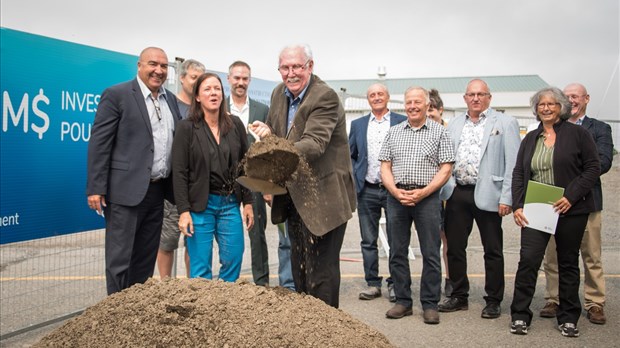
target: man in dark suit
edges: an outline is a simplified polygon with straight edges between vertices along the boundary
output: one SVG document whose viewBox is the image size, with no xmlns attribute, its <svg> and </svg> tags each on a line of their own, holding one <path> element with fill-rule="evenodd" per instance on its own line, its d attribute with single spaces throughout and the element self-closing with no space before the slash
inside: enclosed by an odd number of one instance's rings
<svg viewBox="0 0 620 348">
<path fill-rule="evenodd" d="M 278 69 L 283 81 L 273 90 L 267 124 L 255 122 L 252 128 L 261 138 L 271 133 L 290 140 L 311 169 L 311 179 L 316 180 L 316 186 L 308 184 L 308 178 L 303 175 L 299 175 L 286 182 L 287 194 L 274 196 L 272 210 L 272 223 L 278 223 L 286 221 L 291 242 L 291 261 L 296 291 L 306 293 L 322 300 L 333 307 L 338 307 L 340 279 L 339 256 L 347 223 L 356 207 L 356 198 L 352 175 L 351 163 L 347 160 L 350 156 L 344 110 L 336 93 L 316 75 L 312 74 L 314 63 L 310 47 L 306 45 L 287 46 L 280 52 Z"/>
<path fill-rule="evenodd" d="M 361 245 L 365 277 L 368 288 L 359 294 L 359 300 L 371 300 L 381 296 L 381 285 L 382 279 L 379 275 L 379 261 L 377 243 L 378 237 L 379 221 L 381 217 L 381 210 L 386 211 L 388 193 L 381 181 L 380 169 L 381 163 L 378 158 L 382 143 L 390 127 L 406 120 L 404 115 L 392 112 L 387 108 L 390 97 L 389 91 L 385 85 L 377 83 L 370 86 L 367 91 L 367 99 L 372 111 L 367 115 L 352 121 L 349 136 L 349 143 L 354 176 L 357 191 L 358 213 L 361 236 Z M 387 278 L 388 296 L 391 302 L 396 302 L 392 281 Z"/>
<path fill-rule="evenodd" d="M 242 61 L 235 61 L 229 67 L 229 71 L 227 78 L 230 88 L 230 96 L 227 101 L 231 113 L 239 117 L 245 126 L 257 120 L 262 122 L 266 121 L 269 107 L 248 97 L 247 90 L 251 81 L 251 69 L 249 65 Z M 253 205 L 255 224 L 249 231 L 253 280 L 256 285 L 269 286 L 269 273 L 268 252 L 265 234 L 265 230 L 267 221 L 266 212 L 266 205 L 261 192 L 253 192 L 254 203 Z M 248 134 L 248 144 L 254 143 L 254 138 Z"/>
<path fill-rule="evenodd" d="M 107 293 L 111 294 L 127 288 L 136 283 L 143 283 L 153 274 L 162 224 L 164 195 L 172 201 L 170 175 L 171 170 L 170 157 L 174 128 L 180 116 L 175 96 L 172 92 L 162 87 L 167 77 L 168 59 L 166 54 L 161 48 L 149 47 L 141 52 L 138 63 L 138 75 L 136 79 L 107 88 L 103 93 L 96 114 L 89 143 L 87 165 L 87 201 L 90 208 L 106 218 L 105 251 Z"/>
<path fill-rule="evenodd" d="M 606 324 L 606 317 L 603 309 L 606 301 L 605 281 L 601 256 L 601 218 L 603 205 L 601 181 L 599 177 L 592 191 L 595 204 L 595 211 L 589 214 L 580 249 L 584 267 L 584 306 L 587 313 L 587 317 L 593 324 Z M 571 116 L 567 121 L 580 125 L 588 130 L 594 139 L 598 152 L 601 165 L 600 175 L 607 173 L 612 166 L 613 154 L 613 141 L 611 127 L 603 122 L 587 116 L 586 111 L 590 97 L 584 85 L 573 83 L 566 86 L 563 91 L 572 104 Z M 557 254 L 555 240 L 551 238 L 547 247 L 544 263 L 546 286 L 545 298 L 547 302 L 539 314 L 543 317 L 556 317 L 559 301 L 559 284 Z"/>
</svg>

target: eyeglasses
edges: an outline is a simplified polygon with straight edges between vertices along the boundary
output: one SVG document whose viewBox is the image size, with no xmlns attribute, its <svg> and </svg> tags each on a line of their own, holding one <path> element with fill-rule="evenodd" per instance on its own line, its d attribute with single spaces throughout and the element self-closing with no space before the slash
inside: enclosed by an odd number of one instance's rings
<svg viewBox="0 0 620 348">
<path fill-rule="evenodd" d="M 492 95 L 489 93 L 466 93 L 465 96 L 472 99 L 476 97 L 478 97 L 480 99 L 484 97 Z"/>
<path fill-rule="evenodd" d="M 567 95 L 567 98 L 570 100 L 577 100 L 582 98 L 586 96 L 587 95 Z"/>
<path fill-rule="evenodd" d="M 537 108 L 542 110 L 546 107 L 550 109 L 554 109 L 561 104 L 557 103 L 539 103 L 538 105 L 537 103 Z"/>
<path fill-rule="evenodd" d="M 160 105 L 158 100 L 153 97 L 151 94 L 150 97 L 155 107 L 156 114 L 159 121 L 161 121 L 162 117 Z"/>
<path fill-rule="evenodd" d="M 309 59 L 302 65 L 294 65 L 290 67 L 288 66 L 279 66 L 277 70 L 283 75 L 287 74 L 291 71 L 295 74 L 299 74 L 301 71 L 305 69 L 310 61 L 310 59 Z"/>
</svg>

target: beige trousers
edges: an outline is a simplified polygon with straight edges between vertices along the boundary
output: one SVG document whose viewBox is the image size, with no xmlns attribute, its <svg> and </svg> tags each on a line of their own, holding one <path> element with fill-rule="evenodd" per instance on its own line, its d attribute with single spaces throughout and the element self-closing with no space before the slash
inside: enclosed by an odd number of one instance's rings
<svg viewBox="0 0 620 348">
<path fill-rule="evenodd" d="M 582 241 L 580 250 L 584 266 L 584 306 L 586 311 L 595 306 L 603 307 L 605 303 L 605 282 L 601 257 L 601 211 L 590 213 Z M 546 251 L 543 265 L 546 281 L 545 299 L 549 302 L 559 304 L 559 289 L 558 269 L 555 238 L 550 238 Z"/>
</svg>

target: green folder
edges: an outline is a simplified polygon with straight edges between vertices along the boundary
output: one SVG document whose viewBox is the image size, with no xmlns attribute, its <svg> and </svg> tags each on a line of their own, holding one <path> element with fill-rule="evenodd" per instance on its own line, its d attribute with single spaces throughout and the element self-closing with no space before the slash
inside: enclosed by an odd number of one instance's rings
<svg viewBox="0 0 620 348">
<path fill-rule="evenodd" d="M 551 234 L 555 234 L 559 214 L 554 211 L 553 204 L 563 197 L 564 188 L 529 180 L 525 198 L 524 208 L 523 212 L 528 222 L 527 227 Z"/>
</svg>

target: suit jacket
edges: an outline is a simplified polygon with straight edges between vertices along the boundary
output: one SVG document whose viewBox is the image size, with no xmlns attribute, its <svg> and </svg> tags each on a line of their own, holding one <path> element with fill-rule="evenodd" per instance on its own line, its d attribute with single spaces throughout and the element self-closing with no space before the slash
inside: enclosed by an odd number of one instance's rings
<svg viewBox="0 0 620 348">
<path fill-rule="evenodd" d="M 566 215 L 586 214 L 594 211 L 595 207 L 593 198 L 592 189 L 600 175 L 600 162 L 598 158 L 596 145 L 587 130 L 564 120 L 553 126 L 556 134 L 553 157 L 554 185 L 565 188 L 564 195 L 572 205 Z M 514 199 L 513 208 L 515 210 L 523 207 L 528 182 L 531 178 L 531 162 L 535 149 L 538 136 L 543 132 L 542 126 L 526 135 L 519 149 L 512 179 L 512 190 Z"/>
<path fill-rule="evenodd" d="M 268 106 L 264 104 L 249 98 L 249 123 L 256 121 L 266 122 L 267 117 L 269 110 Z M 248 132 L 247 138 L 250 145 L 255 142 L 254 138 Z M 230 95 L 226 99 L 227 105 L 230 105 Z"/>
<path fill-rule="evenodd" d="M 607 173 L 611 168 L 613 157 L 613 139 L 610 125 L 604 122 L 585 116 L 582 122 L 582 127 L 589 131 L 593 138 L 597 148 L 601 166 L 600 175 Z M 595 207 L 595 211 L 601 211 L 603 208 L 603 203 L 601 181 L 599 176 L 593 189 L 593 196 Z"/>
<path fill-rule="evenodd" d="M 368 156 L 367 137 L 369 121 L 371 114 L 369 114 L 352 121 L 349 136 L 349 144 L 352 164 L 357 193 L 359 194 L 364 187 L 364 183 L 368 168 Z M 406 120 L 406 116 L 394 112 L 390 112 L 390 126 L 393 126 Z"/>
<path fill-rule="evenodd" d="M 512 174 L 520 142 L 520 135 L 518 122 L 515 118 L 496 111 L 490 108 L 486 115 L 487 119 L 483 133 L 481 148 L 481 157 L 479 166 L 477 182 L 475 186 L 474 197 L 475 203 L 478 208 L 486 211 L 497 212 L 500 204 L 512 206 L 512 195 L 511 190 Z M 462 114 L 449 122 L 448 129 L 455 147 L 455 154 L 459 146 L 461 136 L 466 120 L 466 114 Z M 456 183 L 453 174 L 440 192 L 440 199 L 447 200 L 451 196 Z"/>
<path fill-rule="evenodd" d="M 179 122 L 172 147 L 174 193 L 179 214 L 189 211 L 196 212 L 201 212 L 206 209 L 210 190 L 211 157 L 209 153 L 208 125 L 203 121 L 195 122 L 190 119 L 186 119 Z M 225 135 L 220 138 L 220 142 L 227 141 L 230 147 L 232 166 L 236 169 L 239 163 L 246 153 L 248 148 L 245 127 L 240 119 L 236 116 L 232 116 L 234 127 Z M 251 192 L 240 185 L 235 181 L 233 185 L 237 201 L 250 205 L 253 201 Z"/>
<path fill-rule="evenodd" d="M 272 129 L 275 135 L 286 138 L 294 143 L 296 148 L 309 164 L 312 174 L 316 177 L 318 185 L 316 195 L 310 195 L 304 189 L 299 177 L 289 180 L 286 185 L 290 196 L 300 216 L 311 233 L 320 237 L 351 219 L 356 206 L 356 195 L 353 181 L 346 127 L 345 113 L 337 94 L 316 75 L 312 75 L 308 87 L 296 113 L 290 131 L 287 132 L 288 101 L 285 92 L 285 86 L 282 82 L 273 90 L 267 123 Z M 274 196 L 272 211 L 272 222 L 277 224 L 285 221 L 288 216 L 288 195 Z"/>
<path fill-rule="evenodd" d="M 154 145 L 151 125 L 145 101 L 136 78 L 130 81 L 107 88 L 102 94 L 97 110 L 88 147 L 87 172 L 87 195 L 98 194 L 106 196 L 106 201 L 127 206 L 136 206 L 143 200 L 149 187 L 154 155 Z M 173 116 L 175 127 L 180 115 L 175 95 L 170 91 L 166 89 L 166 99 Z M 166 198 L 174 202 L 169 177 L 163 180 L 166 187 Z"/>
</svg>

